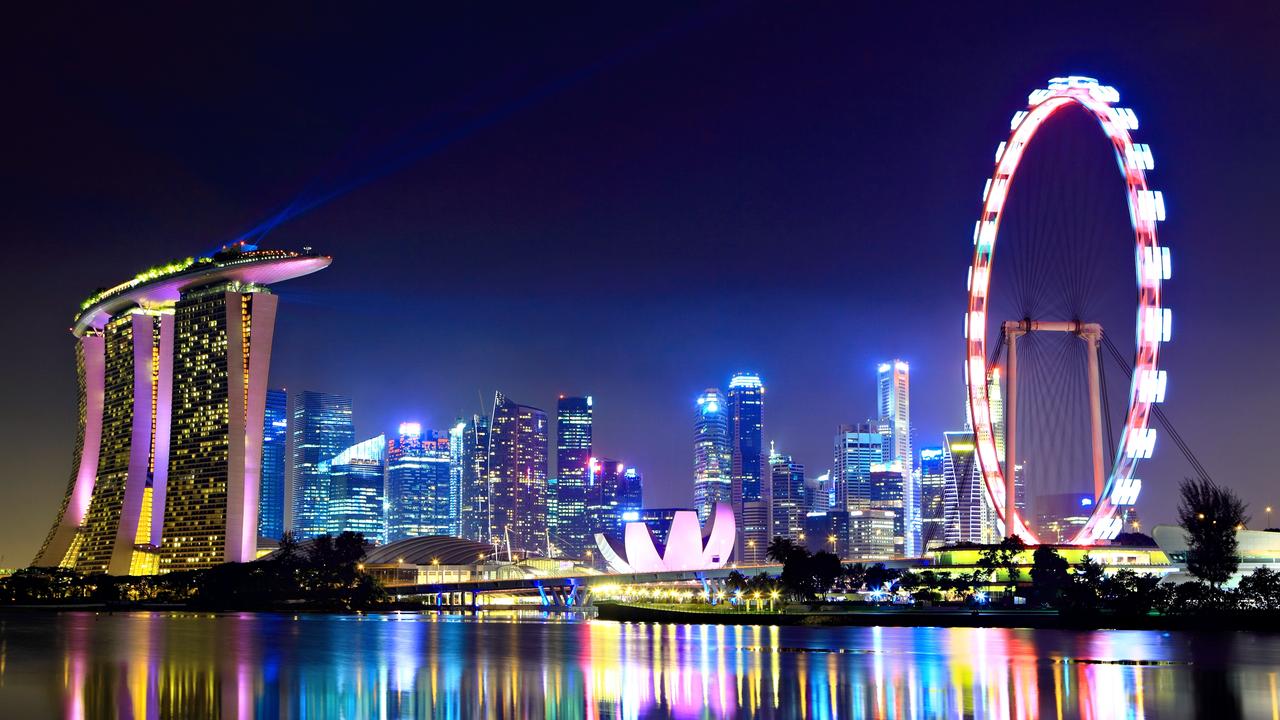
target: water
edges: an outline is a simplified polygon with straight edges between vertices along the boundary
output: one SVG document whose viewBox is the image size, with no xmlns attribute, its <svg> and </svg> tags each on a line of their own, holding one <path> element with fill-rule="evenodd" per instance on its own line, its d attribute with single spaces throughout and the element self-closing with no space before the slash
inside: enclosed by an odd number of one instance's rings
<svg viewBox="0 0 1280 720">
<path fill-rule="evenodd" d="M 447 615 L 325 616 L 64 613 L 0 615 L 0 718 L 461 718 L 470 717 L 553 718 L 744 717 L 879 718 L 1279 718 L 1280 636 L 1245 633 L 1076 632 L 1010 629 L 876 628 L 800 628 L 625 624 L 535 615 L 487 615 L 480 618 Z"/>
</svg>

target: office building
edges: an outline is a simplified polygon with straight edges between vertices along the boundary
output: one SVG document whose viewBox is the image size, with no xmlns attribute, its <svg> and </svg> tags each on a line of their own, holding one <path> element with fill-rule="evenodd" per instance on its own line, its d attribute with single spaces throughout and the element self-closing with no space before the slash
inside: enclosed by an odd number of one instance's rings
<svg viewBox="0 0 1280 720">
<path fill-rule="evenodd" d="M 770 541 L 775 537 L 783 537 L 798 541 L 805 531 L 805 518 L 810 508 L 803 464 L 795 462 L 791 456 L 770 451 L 771 495 L 772 499 L 771 518 L 771 528 L 768 539 Z"/>
<path fill-rule="evenodd" d="M 555 521 L 552 531 L 557 545 L 565 556 L 580 558 L 588 550 L 594 547 L 594 537 L 587 519 L 587 495 L 589 464 L 592 454 L 593 418 L 593 400 L 591 396 L 572 397 L 560 396 L 557 407 Z"/>
<path fill-rule="evenodd" d="M 386 448 L 385 496 L 387 542 L 394 542 L 405 538 L 440 535 L 453 535 L 457 526 L 453 492 L 454 465 L 451 439 L 434 430 L 423 431 L 419 423 L 402 423 L 399 427 L 399 436 L 390 440 Z"/>
<path fill-rule="evenodd" d="M 921 551 L 928 551 L 946 544 L 946 484 L 944 450 L 940 447 L 929 447 L 920 449 L 920 485 Z"/>
<path fill-rule="evenodd" d="M 991 533 L 985 529 L 990 517 L 976 457 L 973 433 L 969 431 L 944 432 L 943 457 L 943 467 L 945 487 L 944 511 L 947 545 L 963 542 L 982 543 L 989 539 Z"/>
<path fill-rule="evenodd" d="M 319 464 L 320 471 L 328 477 L 330 494 L 327 513 L 329 534 L 335 535 L 345 532 L 360 533 L 369 543 L 382 544 L 386 542 L 386 526 L 384 507 L 385 462 L 387 442 L 383 434 L 351 446 L 335 456 Z"/>
<path fill-rule="evenodd" d="M 876 424 L 869 421 L 863 423 L 839 426 L 835 439 L 834 467 L 832 473 L 835 495 L 835 507 L 852 511 L 869 507 L 869 482 L 872 465 L 883 463 L 883 436 L 878 432 Z"/>
<path fill-rule="evenodd" d="M 732 504 L 732 465 L 729 435 L 729 420 L 726 399 L 717 388 L 709 388 L 698 397 L 695 413 L 694 448 L 694 507 L 702 524 L 708 523 L 718 503 Z"/>
<path fill-rule="evenodd" d="M 292 445 L 291 490 L 291 530 L 301 540 L 329 532 L 328 503 L 331 496 L 329 475 L 321 469 L 321 464 L 356 444 L 351 397 L 307 390 L 290 394 L 290 405 Z"/>
<path fill-rule="evenodd" d="M 909 364 L 896 358 L 891 362 L 879 364 L 877 372 L 877 405 L 879 430 L 884 437 L 883 463 L 897 462 L 909 476 L 915 461 L 912 449 L 910 417 L 909 384 Z"/>
<path fill-rule="evenodd" d="M 1036 515 L 1036 530 L 1041 540 L 1047 543 L 1066 543 L 1071 541 L 1079 531 L 1088 521 L 1094 509 L 1094 500 L 1091 493 L 1057 493 L 1040 495 L 1035 499 Z M 1126 526 L 1124 531 L 1129 532 L 1130 528 Z"/>
<path fill-rule="evenodd" d="M 805 546 L 811 552 L 827 551 L 835 554 L 842 559 L 850 557 L 850 524 L 850 512 L 843 510 L 832 509 L 825 511 L 807 513 L 805 523 Z"/>
<path fill-rule="evenodd" d="M 548 423 L 545 411 L 513 402 L 498 391 L 495 399 L 489 431 L 488 484 L 489 541 L 513 558 L 528 556 L 545 556 L 550 542 L 547 525 Z"/>
<path fill-rule="evenodd" d="M 259 537 L 279 541 L 285 529 L 286 466 L 288 433 L 288 411 L 286 390 L 267 390 L 264 416 L 258 530 Z"/>
<path fill-rule="evenodd" d="M 637 520 L 643 504 L 643 478 L 637 469 L 619 461 L 603 458 L 589 458 L 586 497 L 586 523 L 593 540 L 596 534 L 617 534 L 628 520 Z"/>
<path fill-rule="evenodd" d="M 892 514 L 893 525 L 890 552 L 893 556 L 903 557 L 914 553 L 914 543 L 908 540 L 909 527 L 907 513 L 911 489 L 908 475 L 896 461 L 891 463 L 878 463 L 872 465 L 868 486 L 869 490 L 867 509 L 874 511 L 886 511 Z M 856 515 L 851 513 L 851 529 L 859 522 Z M 857 542 L 852 541 L 855 551 L 862 546 Z"/>
<path fill-rule="evenodd" d="M 489 431 L 490 419 L 488 415 L 475 414 L 460 432 L 462 440 L 460 503 L 460 514 L 461 536 L 466 539 L 493 544 L 493 538 L 490 532 L 489 499 Z"/>
<path fill-rule="evenodd" d="M 738 557 L 744 558 L 747 545 L 757 546 L 768 533 L 767 498 L 762 495 L 762 484 L 765 477 L 763 439 L 763 400 L 765 389 L 758 375 L 750 373 L 736 373 L 730 380 L 726 401 L 728 409 L 731 475 L 731 496 L 737 525 L 740 530 L 737 541 Z M 753 521 L 748 521 L 744 513 L 748 503 L 758 504 L 752 511 Z"/>
<path fill-rule="evenodd" d="M 850 557 L 860 560 L 881 560 L 893 558 L 896 553 L 896 529 L 901 524 L 893 510 L 880 510 L 869 509 L 850 512 L 848 516 Z"/>
</svg>

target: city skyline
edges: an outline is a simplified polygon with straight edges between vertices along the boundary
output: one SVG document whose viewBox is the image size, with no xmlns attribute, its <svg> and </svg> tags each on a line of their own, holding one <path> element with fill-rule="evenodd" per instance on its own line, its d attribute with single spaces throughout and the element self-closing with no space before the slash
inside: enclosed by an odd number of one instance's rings
<svg viewBox="0 0 1280 720">
<path fill-rule="evenodd" d="M 1193 11 L 1170 10 L 1151 21 L 1166 44 L 1146 56 L 1106 40 L 1037 32 L 1027 16 L 1010 18 L 1012 46 L 974 55 L 956 37 L 985 29 L 983 21 L 941 10 L 949 30 L 923 29 L 930 52 L 907 58 L 895 49 L 905 31 L 882 17 L 883 32 L 849 43 L 858 25 L 809 8 L 787 20 L 802 49 L 757 13 L 670 14 L 618 25 L 593 15 L 564 24 L 515 17 L 490 40 L 528 51 L 525 25 L 562 40 L 512 81 L 507 64 L 433 33 L 440 55 L 416 63 L 372 52 L 375 72 L 352 77 L 311 43 L 261 30 L 222 28 L 240 43 L 276 58 L 268 77 L 240 59 L 207 69 L 208 41 L 183 49 L 156 33 L 133 55 L 87 37 L 105 74 L 71 72 L 55 50 L 28 47 L 32 77 L 17 88 L 21 106 L 47 108 L 60 122 L 11 117 L 11 136 L 27 138 L 12 161 L 31 182 L 18 190 L 8 236 L 25 239 L 15 257 L 4 336 L 23 349 L 0 360 L 5 398 L 0 473 L 11 501 L 0 513 L 0 553 L 10 565 L 34 556 L 65 486 L 76 423 L 75 364 L 64 329 L 78 299 L 157 260 L 215 248 L 295 202 L 329 201 L 272 229 L 272 246 L 313 247 L 338 259 L 327 272 L 282 290 L 270 385 L 346 394 L 358 408 L 357 437 L 371 437 L 410 417 L 439 430 L 473 414 L 496 388 L 550 412 L 557 394 L 594 394 L 608 409 L 596 421 L 596 443 L 644 470 L 652 505 L 682 505 L 687 491 L 690 404 L 701 390 L 746 367 L 768 380 L 766 436 L 816 477 L 826 469 L 832 429 L 873 416 L 876 363 L 899 356 L 911 364 L 915 447 L 939 446 L 942 431 L 962 429 L 958 336 L 970 229 L 995 141 L 1029 89 L 1066 70 L 1106 77 L 1142 110 L 1143 132 L 1159 150 L 1171 214 L 1164 232 L 1181 272 L 1170 299 L 1178 311 L 1179 335 L 1165 356 L 1172 378 L 1166 408 L 1210 470 L 1259 507 L 1272 503 L 1259 447 L 1280 406 L 1261 353 L 1238 358 L 1228 393 L 1203 375 L 1252 328 L 1267 327 L 1277 292 L 1263 274 L 1274 251 L 1263 241 L 1268 210 L 1255 191 L 1227 190 L 1221 177 L 1258 178 L 1274 145 L 1256 119 L 1272 115 L 1276 99 L 1231 88 L 1270 86 L 1274 69 L 1256 60 L 1267 45 L 1258 31 L 1219 48 L 1218 68 L 1209 74 L 1190 60 L 1225 25 Z M 1166 489 L 1190 472 L 1167 444 L 1148 466 Z M 1196 149 L 1207 131 L 1256 149 L 1240 158 Z M 1148 522 L 1172 517 L 1172 492 L 1145 493 L 1140 509 Z M 1239 428 L 1190 431 L 1202 417 L 1242 417 Z M 589 303 L 562 292 L 568 277 L 592 278 Z M 1201 238 L 1226 238 L 1239 255 L 1263 260 L 1242 265 Z M 1235 286 L 1256 289 L 1256 301 L 1238 308 L 1227 300 Z M 126 14 L 103 28 L 160 22 Z M 185 79 L 179 84 L 153 59 L 167 56 Z M 957 115 L 920 111 L 959 103 L 974 110 Z M 239 121 L 245 106 L 259 108 L 253 129 Z M 335 79 L 321 90 L 302 80 L 318 74 Z M 263 27 L 277 31 L 293 20 L 267 16 Z M 37 22 L 32 36 L 60 34 Z M 356 29 L 353 47 L 371 50 Z"/>
</svg>

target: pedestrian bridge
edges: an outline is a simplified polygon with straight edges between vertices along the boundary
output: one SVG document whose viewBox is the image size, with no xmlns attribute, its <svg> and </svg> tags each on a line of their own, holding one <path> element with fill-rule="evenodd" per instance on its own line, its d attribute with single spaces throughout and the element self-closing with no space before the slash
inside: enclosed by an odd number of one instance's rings
<svg viewBox="0 0 1280 720">
<path fill-rule="evenodd" d="M 773 577 L 781 573 L 781 564 L 767 564 L 714 569 L 639 573 L 548 576 L 449 582 L 386 585 L 387 592 L 397 596 L 422 596 L 437 606 L 464 607 L 478 607 L 480 596 L 492 594 L 517 595 L 539 595 L 542 606 L 557 607 L 579 607 L 590 603 L 591 588 L 604 585 L 641 585 L 698 582 L 707 590 L 721 586 L 731 573 L 738 572 L 750 578 L 763 572 Z"/>
</svg>

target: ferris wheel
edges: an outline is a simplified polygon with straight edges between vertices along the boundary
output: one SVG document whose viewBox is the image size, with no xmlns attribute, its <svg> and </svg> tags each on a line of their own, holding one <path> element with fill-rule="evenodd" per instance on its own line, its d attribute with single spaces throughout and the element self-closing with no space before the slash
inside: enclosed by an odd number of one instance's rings
<svg viewBox="0 0 1280 720">
<path fill-rule="evenodd" d="M 968 301 L 965 322 L 967 407 L 972 428 L 983 492 L 1005 536 L 1015 536 L 1032 545 L 1040 540 L 1020 511 L 1016 478 L 1021 470 L 1019 426 L 1020 346 L 1035 336 L 1060 335 L 1084 350 L 1083 374 L 1087 403 L 1087 446 L 1081 480 L 1092 487 L 1091 513 L 1069 542 L 1084 545 L 1112 539 L 1122 530 L 1124 510 L 1135 504 L 1143 484 L 1136 473 L 1139 462 L 1153 456 L 1157 430 L 1151 426 L 1152 413 L 1165 397 L 1167 374 L 1158 364 L 1162 344 L 1171 341 L 1171 311 L 1162 304 L 1162 283 L 1170 278 L 1170 255 L 1157 241 L 1157 224 L 1166 218 L 1163 194 L 1148 187 L 1147 174 L 1154 166 L 1151 148 L 1132 139 L 1139 122 L 1133 110 L 1117 106 L 1120 93 L 1090 77 L 1058 77 L 1029 95 L 1027 108 L 1014 113 L 1009 136 L 996 148 L 994 172 L 984 186 L 982 210 L 973 232 L 974 251 L 968 278 Z M 1109 139 L 1124 187 L 1132 233 L 1137 286 L 1134 331 L 1134 352 L 1131 362 L 1118 351 L 1095 318 L 1038 316 L 1030 311 L 1016 317 L 997 317 L 991 302 L 995 251 L 1010 190 L 1030 145 L 1047 120 L 1069 108 L 1082 108 Z M 1119 434 L 1111 437 L 1102 364 L 1104 346 L 1128 365 L 1129 386 Z M 1113 454 L 1109 464 L 1105 456 L 1108 445 Z M 1000 351 L 1004 353 L 1002 386 Z"/>
</svg>

